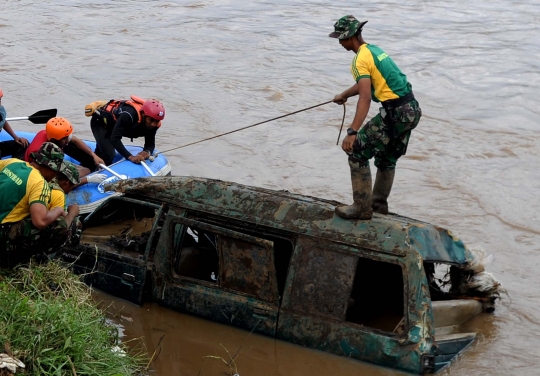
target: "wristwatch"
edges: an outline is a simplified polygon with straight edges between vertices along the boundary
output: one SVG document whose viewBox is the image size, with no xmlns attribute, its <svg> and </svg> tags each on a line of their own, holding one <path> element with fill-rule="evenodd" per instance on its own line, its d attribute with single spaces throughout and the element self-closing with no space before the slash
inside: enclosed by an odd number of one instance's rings
<svg viewBox="0 0 540 376">
<path fill-rule="evenodd" d="M 356 131 L 352 128 L 348 128 L 347 130 L 347 134 L 350 135 L 357 135 L 358 131 Z"/>
</svg>

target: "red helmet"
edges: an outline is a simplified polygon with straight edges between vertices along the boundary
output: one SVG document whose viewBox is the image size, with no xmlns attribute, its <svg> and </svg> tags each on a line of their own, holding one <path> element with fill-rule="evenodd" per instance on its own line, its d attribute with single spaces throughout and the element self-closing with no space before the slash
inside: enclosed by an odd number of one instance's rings
<svg viewBox="0 0 540 376">
<path fill-rule="evenodd" d="M 144 115 L 148 116 L 153 119 L 158 120 L 163 120 L 165 116 L 165 109 L 162 103 L 154 99 L 148 99 L 150 100 L 146 100 L 142 107 L 142 111 Z"/>
<path fill-rule="evenodd" d="M 3 92 L 1 88 L 0 90 L 0 98 L 4 97 L 3 96 Z"/>
</svg>

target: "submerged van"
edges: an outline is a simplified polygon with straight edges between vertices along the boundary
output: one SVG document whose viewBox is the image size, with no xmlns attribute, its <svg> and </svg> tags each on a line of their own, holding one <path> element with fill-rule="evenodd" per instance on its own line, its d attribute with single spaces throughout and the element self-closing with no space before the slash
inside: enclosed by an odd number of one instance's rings
<svg viewBox="0 0 540 376">
<path fill-rule="evenodd" d="M 501 287 L 482 266 L 482 254 L 471 251 L 449 231 L 423 222 L 393 214 L 375 215 L 371 221 L 342 219 L 334 214 L 334 207 L 340 203 L 317 198 L 209 179 L 186 177 L 155 177 L 121 181 L 107 188 L 124 194 L 109 199 L 85 219 L 81 244 L 64 248 L 59 256 L 91 285 L 118 297 L 140 304 L 144 301 L 155 301 L 172 309 L 243 328 L 312 348 L 404 371 L 420 374 L 438 372 L 473 341 L 476 334 L 463 332 L 459 325 L 483 311 L 492 312 Z"/>
</svg>

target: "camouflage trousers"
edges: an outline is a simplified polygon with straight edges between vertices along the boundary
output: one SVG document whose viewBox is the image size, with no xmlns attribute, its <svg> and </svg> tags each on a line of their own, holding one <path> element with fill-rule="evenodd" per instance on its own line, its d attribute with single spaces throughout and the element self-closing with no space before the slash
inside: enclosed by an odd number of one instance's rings
<svg viewBox="0 0 540 376">
<path fill-rule="evenodd" d="M 10 141 L 6 141 L 0 142 L 0 157 L 12 156 L 10 157 L 15 158 L 23 159 L 25 154 L 26 148 L 22 146 L 15 141 L 13 140 L 8 140 Z"/>
<path fill-rule="evenodd" d="M 411 132 L 418 124 L 422 114 L 421 110 L 417 101 L 412 99 L 412 101 L 388 112 L 381 106 L 379 113 L 361 128 L 353 145 L 353 151 L 350 155 L 350 159 L 358 162 L 362 165 L 367 165 L 369 159 L 375 157 L 375 167 L 383 169 L 394 169 L 399 158 L 406 153 L 407 148 Z"/>
<path fill-rule="evenodd" d="M 54 253 L 68 243 L 76 245 L 79 242 L 82 231 L 82 224 L 78 216 L 73 221 L 69 227 L 64 217 L 60 217 L 44 229 L 39 229 L 33 226 L 30 216 L 18 222 L 2 224 L 0 226 L 0 267 L 11 267 L 17 264 L 28 262 L 33 256 Z"/>
</svg>

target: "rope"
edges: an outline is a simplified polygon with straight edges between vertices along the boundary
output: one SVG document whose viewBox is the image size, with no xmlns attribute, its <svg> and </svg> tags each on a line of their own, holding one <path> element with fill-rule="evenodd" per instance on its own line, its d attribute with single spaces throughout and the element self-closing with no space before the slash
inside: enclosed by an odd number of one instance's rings
<svg viewBox="0 0 540 376">
<path fill-rule="evenodd" d="M 183 145 L 163 151 L 158 152 L 160 153 L 166 153 L 171 151 L 189 146 L 200 143 L 220 137 L 230 134 L 259 125 L 275 120 L 305 111 L 331 103 L 333 100 L 322 103 L 306 108 L 290 113 L 280 116 L 267 120 L 254 124 L 221 134 L 211 137 Z M 341 128 L 343 128 L 343 124 L 345 117 L 345 104 L 344 107 L 344 114 L 342 123 Z M 341 134 L 341 129 L 340 132 Z"/>
<path fill-rule="evenodd" d="M 343 106 L 343 110 L 344 110 L 342 122 L 338 136 L 336 144 L 337 146 L 339 143 L 340 137 L 344 123 L 346 114 L 346 106 L 344 101 Z"/>
</svg>

